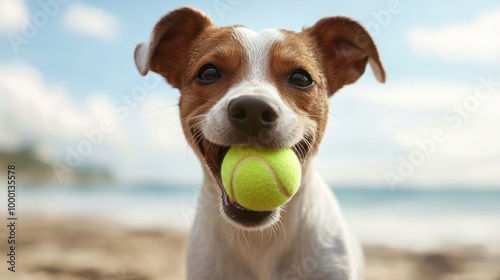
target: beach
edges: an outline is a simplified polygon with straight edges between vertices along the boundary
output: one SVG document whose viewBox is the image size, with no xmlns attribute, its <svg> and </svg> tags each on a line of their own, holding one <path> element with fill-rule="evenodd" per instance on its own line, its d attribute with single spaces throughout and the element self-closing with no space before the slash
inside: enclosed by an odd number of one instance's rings
<svg viewBox="0 0 500 280">
<path fill-rule="evenodd" d="M 107 220 L 83 216 L 51 216 L 31 214 L 24 214 L 18 221 L 16 248 L 16 272 L 8 272 L 4 251 L 5 241 L 2 247 L 2 269 L 0 269 L 0 279 L 53 280 L 146 280 L 185 279 L 186 269 L 187 231 L 162 228 L 132 228 Z M 500 280 L 500 254 L 483 246 L 444 247 L 426 251 L 419 251 L 381 246 L 370 245 L 365 247 L 367 280 Z M 7 236 L 7 227 L 1 227 L 0 232 L 1 237 Z"/>
<path fill-rule="evenodd" d="M 305 280 L 312 270 L 322 269 L 326 251 L 337 256 L 325 262 L 341 269 L 352 268 L 351 234 L 362 244 L 365 258 L 364 280 L 500 280 L 500 36 L 500 1 L 320 1 L 294 2 L 259 0 L 128 1 L 0 0 L 0 34 L 5 37 L 0 47 L 0 280 L 151 280 L 186 279 L 190 229 L 197 228 L 194 256 L 215 261 L 207 268 L 228 271 L 233 266 L 265 278 L 273 268 L 286 276 L 260 280 Z M 242 187 L 227 183 L 228 150 L 252 146 L 267 155 L 264 172 L 233 168 L 232 178 L 242 178 Z M 261 214 L 223 211 L 228 198 L 244 208 L 264 211 L 276 207 L 280 214 L 271 225 L 253 226 L 247 232 L 230 222 Z M 285 172 L 288 159 L 273 156 L 273 152 L 294 149 L 302 167 L 294 172 Z M 229 222 L 230 237 L 209 229 Z M 232 251 L 243 252 L 253 264 L 246 263 Z M 204 270 L 205 266 L 189 263 L 189 267 Z"/>
</svg>

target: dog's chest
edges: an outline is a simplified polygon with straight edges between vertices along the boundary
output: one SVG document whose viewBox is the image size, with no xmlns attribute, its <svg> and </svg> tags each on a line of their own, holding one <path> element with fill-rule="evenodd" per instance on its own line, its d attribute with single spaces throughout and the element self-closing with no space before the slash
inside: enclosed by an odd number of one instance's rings
<svg viewBox="0 0 500 280">
<path fill-rule="evenodd" d="M 226 271 L 233 276 L 227 279 L 277 280 L 275 279 L 326 279 L 347 280 L 349 276 L 347 269 L 347 258 L 342 243 L 334 242 L 330 246 L 322 247 L 310 244 L 300 244 L 290 241 L 281 240 L 262 244 L 252 244 L 255 240 L 241 240 L 242 244 L 237 241 L 237 245 L 244 246 L 228 254 L 227 262 L 227 266 L 231 271 Z"/>
</svg>

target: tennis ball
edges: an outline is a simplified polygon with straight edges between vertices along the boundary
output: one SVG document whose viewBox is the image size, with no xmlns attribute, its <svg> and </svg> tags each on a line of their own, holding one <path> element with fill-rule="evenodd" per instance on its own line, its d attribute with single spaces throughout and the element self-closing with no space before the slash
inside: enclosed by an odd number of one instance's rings
<svg viewBox="0 0 500 280">
<path fill-rule="evenodd" d="M 270 150 L 260 149 L 249 146 L 236 146 L 230 148 L 222 162 L 221 175 L 224 187 L 229 197 L 234 201 L 245 208 L 255 211 L 269 211 L 278 207 L 288 202 L 293 195 L 297 192 L 301 182 L 301 166 L 299 160 L 294 152 L 290 148 L 286 148 L 278 150 Z"/>
</svg>

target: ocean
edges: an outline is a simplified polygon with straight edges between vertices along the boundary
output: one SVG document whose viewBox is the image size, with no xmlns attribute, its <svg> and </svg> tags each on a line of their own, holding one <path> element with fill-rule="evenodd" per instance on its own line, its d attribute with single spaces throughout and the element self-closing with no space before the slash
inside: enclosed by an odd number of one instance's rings
<svg viewBox="0 0 500 280">
<path fill-rule="evenodd" d="M 418 250 L 426 250 L 438 247 L 473 245 L 488 245 L 493 249 L 500 250 L 500 189 L 473 189 L 451 188 L 437 189 L 415 188 L 401 188 L 394 190 L 382 187 L 376 188 L 349 187 L 333 189 L 341 205 L 348 223 L 355 234 L 366 244 Z M 177 230 L 189 230 L 194 218 L 198 188 L 194 187 L 173 187 L 151 184 L 149 185 L 93 187 L 64 187 L 58 186 L 22 188 L 17 195 L 19 216 L 22 221 L 22 213 L 34 213 L 54 215 L 89 216 L 107 220 L 136 228 L 169 228 Z"/>
</svg>

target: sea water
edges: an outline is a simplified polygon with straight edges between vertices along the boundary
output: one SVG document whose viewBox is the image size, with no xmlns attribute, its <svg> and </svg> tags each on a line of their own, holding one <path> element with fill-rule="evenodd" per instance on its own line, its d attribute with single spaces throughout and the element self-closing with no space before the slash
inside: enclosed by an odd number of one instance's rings
<svg viewBox="0 0 500 280">
<path fill-rule="evenodd" d="M 340 203 L 346 219 L 352 230 L 364 244 L 378 245 L 420 250 L 425 250 L 436 247 L 463 245 L 486 245 L 500 250 L 500 189 L 429 188 L 402 188 L 394 190 L 382 187 L 350 187 L 333 189 Z M 196 199 L 198 188 L 191 186 L 177 187 L 160 184 L 143 184 L 141 185 L 89 187 L 66 187 L 56 186 L 40 188 L 24 188 L 18 191 L 18 207 L 21 217 L 23 213 L 36 213 L 50 215 L 90 216 L 120 223 L 128 227 L 141 228 L 168 228 L 188 231 L 193 222 L 196 211 Z"/>
</svg>

